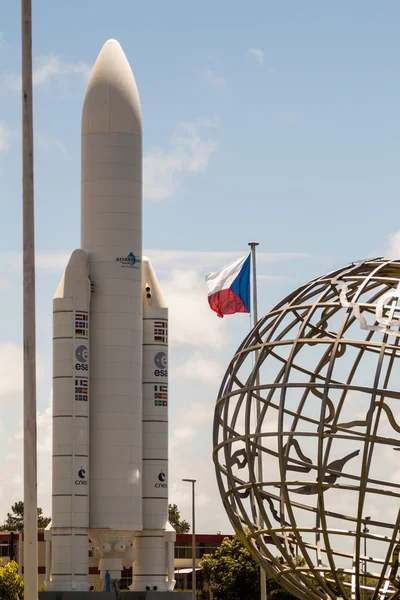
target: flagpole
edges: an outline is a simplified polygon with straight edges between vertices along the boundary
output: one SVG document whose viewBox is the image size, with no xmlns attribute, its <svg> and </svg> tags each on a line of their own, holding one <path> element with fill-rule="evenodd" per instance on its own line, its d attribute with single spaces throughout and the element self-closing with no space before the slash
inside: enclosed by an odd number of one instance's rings
<svg viewBox="0 0 400 600">
<path fill-rule="evenodd" d="M 34 184 L 33 161 L 33 113 L 32 88 L 32 0 L 21 0 L 22 73 L 22 139 L 23 229 L 23 319 L 24 427 L 24 550 L 23 554 L 24 568 L 25 600 L 38 600 L 38 558 L 37 535 L 37 455 L 36 410 L 36 362 L 35 307 L 35 257 L 34 234 Z"/>
<path fill-rule="evenodd" d="M 256 263 L 256 247 L 260 244 L 257 242 L 249 242 L 248 244 L 251 249 L 252 271 L 252 284 L 253 306 L 253 326 L 257 325 L 258 319 L 257 288 Z M 261 600 L 266 600 L 267 595 L 266 580 L 266 573 L 262 566 L 260 566 L 260 592 Z M 262 458 L 262 451 L 257 451 L 258 461 L 258 482 L 262 483 L 263 479 Z M 257 425 L 260 423 L 261 403 L 259 399 L 257 399 L 256 404 Z M 259 393 L 260 379 L 258 370 L 257 369 L 256 378 L 257 395 Z M 259 512 L 259 525 L 262 530 L 264 527 L 264 521 L 260 510 Z M 255 363 L 257 364 L 259 351 L 255 350 Z M 262 440 L 258 439 L 258 443 L 260 446 Z"/>
</svg>

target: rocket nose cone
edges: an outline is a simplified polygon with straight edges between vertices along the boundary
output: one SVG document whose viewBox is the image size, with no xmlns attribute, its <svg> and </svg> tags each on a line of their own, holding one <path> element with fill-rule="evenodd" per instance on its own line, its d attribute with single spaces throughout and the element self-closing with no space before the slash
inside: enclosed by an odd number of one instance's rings
<svg viewBox="0 0 400 600">
<path fill-rule="evenodd" d="M 109 132 L 131 133 L 141 135 L 142 131 L 142 125 L 140 101 L 136 83 L 128 61 L 120 45 L 116 40 L 110 39 L 103 46 L 97 58 L 90 77 L 85 97 L 82 115 L 82 136 L 90 133 Z"/>
</svg>

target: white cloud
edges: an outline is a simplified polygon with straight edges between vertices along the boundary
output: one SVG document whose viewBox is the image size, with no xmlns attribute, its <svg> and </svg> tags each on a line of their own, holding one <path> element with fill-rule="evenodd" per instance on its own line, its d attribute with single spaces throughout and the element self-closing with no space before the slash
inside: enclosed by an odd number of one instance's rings
<svg viewBox="0 0 400 600">
<path fill-rule="evenodd" d="M 12 283 L 11 280 L 4 277 L 0 277 L 0 291 L 3 291 L 11 288 L 12 287 Z"/>
<path fill-rule="evenodd" d="M 10 395 L 22 393 L 23 389 L 23 363 L 22 348 L 18 344 L 12 343 L 2 343 L 0 346 L 0 399 L 6 399 Z"/>
<path fill-rule="evenodd" d="M 161 284 L 169 309 L 169 313 L 171 337 L 170 339 L 172 347 L 180 344 L 200 348 L 210 348 L 219 349 L 224 345 L 225 341 L 223 320 L 217 318 L 208 305 L 204 281 L 196 271 L 174 269 L 169 280 L 163 280 Z"/>
<path fill-rule="evenodd" d="M 174 368 L 173 377 L 180 379 L 190 379 L 213 389 L 217 389 L 221 381 L 226 368 L 226 365 L 201 352 L 196 351 L 185 361 Z"/>
<path fill-rule="evenodd" d="M 74 74 L 82 74 L 87 80 L 91 71 L 91 67 L 85 62 L 72 63 L 64 62 L 58 55 L 50 55 L 46 56 L 38 57 L 34 60 L 33 77 L 33 86 L 40 85 L 52 79 L 66 76 Z M 5 76 L 4 83 L 5 87 L 13 91 L 20 91 L 21 87 L 21 75 L 14 73 L 10 73 Z"/>
<path fill-rule="evenodd" d="M 4 122 L 0 121 L 0 150 L 4 150 L 8 149 L 9 145 L 10 131 L 8 127 Z"/>
<path fill-rule="evenodd" d="M 190 415 L 190 420 L 198 425 L 207 424 L 211 424 L 213 419 L 214 413 L 215 403 L 199 402 L 193 402 L 188 408 L 188 412 Z"/>
<path fill-rule="evenodd" d="M 42 252 L 36 253 L 36 267 L 39 269 L 46 269 L 53 270 L 64 269 L 66 266 L 72 253 L 73 252 L 52 252 L 48 253 Z"/>
<path fill-rule="evenodd" d="M 196 430 L 192 427 L 187 426 L 185 427 L 180 427 L 174 430 L 170 434 L 169 447 L 170 451 L 177 447 L 182 443 L 184 444 L 194 440 L 197 435 Z"/>
<path fill-rule="evenodd" d="M 216 119 L 205 119 L 192 122 L 181 122 L 170 139 L 168 150 L 157 148 L 151 151 L 145 156 L 143 165 L 144 193 L 145 198 L 157 201 L 164 200 L 174 194 L 181 185 L 182 176 L 203 171 L 208 165 L 212 155 L 216 152 L 217 146 L 215 139 L 204 136 L 204 129 L 217 128 L 220 122 Z"/>
<path fill-rule="evenodd" d="M 61 270 L 65 268 L 72 252 L 53 251 L 55 252 L 37 252 L 35 259 L 36 267 L 37 269 L 56 270 Z M 18 252 L 0 252 L 0 263 L 5 271 L 13 273 L 19 272 L 22 268 L 22 253 Z"/>
<path fill-rule="evenodd" d="M 290 278 L 283 276 L 275 275 L 261 274 L 257 274 L 257 280 L 277 281 L 286 281 Z"/>
<path fill-rule="evenodd" d="M 189 441 L 193 439 L 196 435 L 196 433 L 194 429 L 187 427 L 183 428 L 179 428 L 173 431 L 173 437 L 181 441 Z"/>
<path fill-rule="evenodd" d="M 35 141 L 37 145 L 38 149 L 48 153 L 49 152 L 54 152 L 54 150 L 58 151 L 60 154 L 65 155 L 66 153 L 66 149 L 63 143 L 57 138 L 53 136 L 49 136 L 44 134 L 38 131 L 35 135 Z"/>
<path fill-rule="evenodd" d="M 52 391 L 51 389 L 49 400 L 49 404 L 43 412 L 38 412 L 37 418 L 38 438 L 38 455 L 41 455 L 52 454 Z"/>
<path fill-rule="evenodd" d="M 38 505 L 42 507 L 46 516 L 51 516 L 51 485 L 52 463 L 52 399 L 51 394 L 47 407 L 42 411 L 37 411 L 37 448 L 38 466 L 37 470 L 38 476 Z M 2 468 L 2 479 L 7 482 L 7 493 L 3 498 L 0 490 L 0 521 L 10 509 L 11 505 L 15 502 L 23 499 L 23 434 L 22 423 L 18 423 L 18 428 L 9 438 L 7 443 L 3 443 Z"/>
<path fill-rule="evenodd" d="M 217 269 L 245 255 L 245 249 L 239 251 L 196 251 L 174 250 L 145 250 L 145 255 L 151 259 L 156 269 L 171 269 L 171 265 L 177 265 L 180 269 L 187 267 L 198 270 Z M 285 252 L 273 253 L 257 252 L 257 265 L 282 262 L 293 259 L 307 258 L 311 256 L 305 253 Z M 282 277 L 258 274 L 258 278 L 264 279 Z"/>
<path fill-rule="evenodd" d="M 191 494 L 192 488 L 190 484 L 181 480 L 184 478 L 195 478 L 197 482 L 195 486 L 196 518 L 196 531 L 204 533 L 215 533 L 220 530 L 225 534 L 232 534 L 232 528 L 227 518 L 217 486 L 214 467 L 212 460 L 211 433 L 206 436 L 202 430 L 202 446 L 200 450 L 193 440 L 188 440 L 172 447 L 170 451 L 170 472 L 173 476 L 170 481 L 169 502 L 178 504 L 182 519 L 188 520 L 191 524 Z"/>
<path fill-rule="evenodd" d="M 205 287 L 203 274 L 211 270 L 215 270 L 243 256 L 244 251 L 213 251 L 153 250 L 144 250 L 144 255 L 149 256 L 160 278 L 167 275 L 170 280 L 170 284 L 175 290 L 177 295 L 182 296 L 181 286 L 187 287 L 184 283 L 184 276 L 176 273 L 171 280 L 171 270 L 176 266 L 180 272 L 188 270 L 189 284 L 197 278 L 195 285 L 202 298 L 204 299 Z M 36 256 L 36 269 L 42 271 L 57 271 L 61 274 L 64 270 L 73 250 L 68 251 L 37 251 Z M 12 283 L 8 275 L 20 275 L 22 271 L 22 254 L 18 252 L 0 252 L 0 290 L 8 289 Z M 259 252 L 257 257 L 258 268 L 258 280 L 285 280 L 284 276 L 263 274 L 260 266 L 269 263 L 277 263 L 295 259 L 308 258 L 309 254 L 301 253 L 265 253 Z M 168 283 L 163 281 L 163 289 Z"/>
<path fill-rule="evenodd" d="M 33 85 L 39 85 L 43 83 L 47 80 L 53 77 L 61 74 L 62 70 L 61 62 L 59 57 L 55 56 L 49 56 L 47 57 L 40 57 L 37 61 L 37 65 L 33 72 Z"/>
<path fill-rule="evenodd" d="M 384 257 L 391 259 L 400 259 L 400 231 L 389 234 L 386 249 L 384 253 Z"/>
<path fill-rule="evenodd" d="M 215 71 L 211 69 L 204 69 L 199 72 L 204 76 L 204 77 L 207 82 L 212 86 L 218 89 L 222 89 L 225 85 L 226 82 L 224 77 L 220 75 Z"/>
<path fill-rule="evenodd" d="M 0 343 L 0 401 L 8 399 L 12 395 L 23 393 L 23 354 L 22 347 L 18 344 L 11 342 Z M 37 355 L 37 378 L 40 382 L 44 372 L 44 365 L 41 357 Z"/>
<path fill-rule="evenodd" d="M 217 487 L 215 472 L 212 460 L 211 425 L 214 414 L 214 408 L 213 404 L 202 403 L 193 403 L 185 411 L 181 411 L 182 417 L 179 426 L 175 429 L 171 429 L 169 447 L 170 462 L 169 469 L 171 474 L 170 479 L 169 502 L 177 504 L 181 513 L 181 517 L 191 522 L 191 487 L 187 482 L 182 482 L 182 478 L 194 477 L 197 481 L 196 486 L 197 529 L 203 533 L 216 532 L 220 530 L 224 533 L 231 533 L 232 529 L 227 518 Z"/>
<path fill-rule="evenodd" d="M 264 52 L 260 49 L 259 49 L 252 48 L 248 50 L 249 54 L 253 56 L 261 67 L 265 66 L 264 65 Z"/>
</svg>

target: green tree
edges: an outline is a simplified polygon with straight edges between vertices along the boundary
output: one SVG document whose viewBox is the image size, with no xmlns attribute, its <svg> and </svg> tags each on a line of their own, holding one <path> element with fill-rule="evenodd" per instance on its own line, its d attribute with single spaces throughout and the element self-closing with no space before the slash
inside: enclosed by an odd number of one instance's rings
<svg viewBox="0 0 400 600">
<path fill-rule="evenodd" d="M 214 600 L 260 600 L 260 588 L 259 565 L 237 535 L 231 539 L 226 538 L 213 555 L 205 554 L 200 564 L 204 577 L 210 586 Z M 296 600 L 292 593 L 282 586 L 279 580 L 267 576 L 267 595 L 270 600 Z M 325 575 L 327 585 L 336 595 L 340 595 L 338 587 L 334 582 L 328 580 L 333 579 L 332 574 L 328 572 Z M 306 566 L 306 561 L 302 556 L 294 557 L 296 567 Z M 323 589 L 319 582 L 309 573 L 306 578 L 319 589 Z M 338 574 L 341 581 L 346 581 L 346 577 L 342 574 Z M 277 559 L 283 564 L 285 560 L 281 557 Z M 290 573 L 289 577 L 295 578 L 295 573 Z"/>
<path fill-rule="evenodd" d="M 258 600 L 260 596 L 260 566 L 244 545 L 237 535 L 231 539 L 225 538 L 219 548 L 211 555 L 205 555 L 200 563 L 204 576 L 210 587 L 215 600 Z M 277 600 L 296 600 L 294 596 L 282 586 L 277 580 L 267 577 L 267 587 L 268 597 Z"/>
<path fill-rule="evenodd" d="M 24 503 L 20 501 L 11 506 L 11 511 L 13 512 L 7 514 L 4 524 L 0 527 L 0 531 L 23 531 L 24 511 Z M 51 517 L 47 517 L 43 516 L 43 512 L 41 508 L 38 508 L 37 511 L 38 522 L 37 520 L 38 529 L 44 530 L 51 521 Z"/>
<path fill-rule="evenodd" d="M 24 583 L 18 573 L 18 566 L 15 561 L 11 561 L 4 566 L 0 566 L 0 600 L 19 600 L 23 598 Z"/>
<path fill-rule="evenodd" d="M 181 520 L 180 516 L 180 512 L 176 504 L 168 504 L 168 519 L 170 523 L 174 528 L 177 533 L 182 534 L 189 533 L 190 529 L 190 524 L 185 520 Z"/>
<path fill-rule="evenodd" d="M 258 564 L 245 547 L 237 535 L 231 539 L 225 538 L 220 547 L 211 555 L 206 553 L 200 563 L 200 567 L 206 580 L 210 584 L 214 600 L 257 600 L 260 596 L 260 585 L 259 568 Z"/>
</svg>

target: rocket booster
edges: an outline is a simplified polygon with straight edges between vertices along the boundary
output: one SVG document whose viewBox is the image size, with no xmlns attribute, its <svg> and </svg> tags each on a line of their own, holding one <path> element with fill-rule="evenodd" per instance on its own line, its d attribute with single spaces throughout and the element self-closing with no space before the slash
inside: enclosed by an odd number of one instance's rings
<svg viewBox="0 0 400 600">
<path fill-rule="evenodd" d="M 89 343 L 90 283 L 88 275 L 88 262 L 86 254 L 80 250 L 75 250 L 72 255 L 53 299 L 53 468 L 51 541 L 46 539 L 46 543 L 51 547 L 52 560 L 51 567 L 47 564 L 47 575 L 52 577 L 52 583 L 49 589 L 64 591 L 70 590 L 87 591 L 89 506 L 89 488 L 88 484 L 89 462 L 89 406 L 88 402 L 89 358 L 88 349 Z"/>
<path fill-rule="evenodd" d="M 95 547 L 102 579 L 109 572 L 112 580 L 120 579 L 122 569 L 133 565 L 132 591 L 173 590 L 173 547 L 175 535 L 168 522 L 168 320 L 166 304 L 150 261 L 142 256 L 142 120 L 138 90 L 129 64 L 118 42 L 110 39 L 103 47 L 93 68 L 86 93 L 82 116 L 81 181 L 81 249 L 73 253 L 54 300 L 53 473 L 53 515 L 51 535 L 47 535 L 50 546 L 46 583 L 48 590 L 89 591 L 88 568 L 88 536 Z"/>
</svg>

